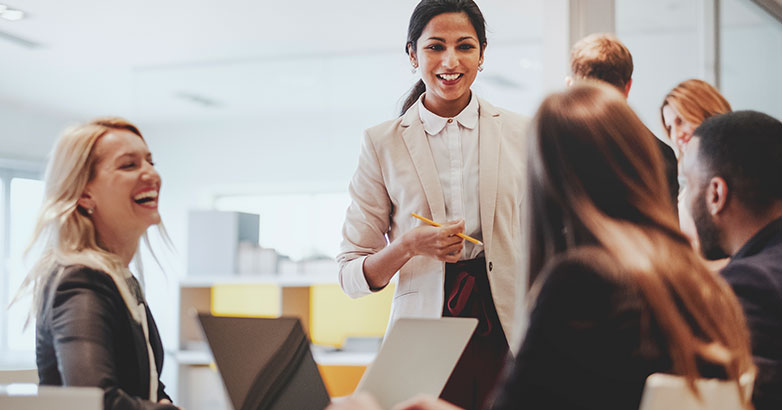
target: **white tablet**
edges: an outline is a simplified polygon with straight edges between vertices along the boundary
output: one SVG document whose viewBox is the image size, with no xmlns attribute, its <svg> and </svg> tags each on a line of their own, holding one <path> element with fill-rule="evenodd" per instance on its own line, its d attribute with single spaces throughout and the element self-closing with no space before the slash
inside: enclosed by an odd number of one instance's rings
<svg viewBox="0 0 782 410">
<path fill-rule="evenodd" d="M 477 325 L 478 320 L 473 318 L 445 318 L 433 319 L 411 318 L 399 318 L 388 332 L 375 360 L 365 372 L 357 387 L 356 392 L 364 391 L 372 394 L 384 409 L 388 409 L 419 394 L 425 394 L 437 397 L 441 392 Z"/>
</svg>

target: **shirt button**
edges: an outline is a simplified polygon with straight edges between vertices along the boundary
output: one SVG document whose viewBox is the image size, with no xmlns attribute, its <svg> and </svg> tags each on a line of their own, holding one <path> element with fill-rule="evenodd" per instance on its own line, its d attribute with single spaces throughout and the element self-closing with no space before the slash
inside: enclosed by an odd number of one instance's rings
<svg viewBox="0 0 782 410">
<path fill-rule="evenodd" d="M 447 121 L 448 123 L 452 123 L 453 121 L 452 117 L 451 119 L 448 119 Z"/>
<path fill-rule="evenodd" d="M 489 262 L 488 267 L 488 268 L 490 272 L 493 268 L 493 263 L 491 262 Z"/>
</svg>

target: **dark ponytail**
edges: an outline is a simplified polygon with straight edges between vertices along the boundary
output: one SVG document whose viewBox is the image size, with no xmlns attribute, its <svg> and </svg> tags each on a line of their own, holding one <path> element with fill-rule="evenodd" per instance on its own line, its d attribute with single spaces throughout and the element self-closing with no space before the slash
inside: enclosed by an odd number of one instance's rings
<svg viewBox="0 0 782 410">
<path fill-rule="evenodd" d="M 409 108 L 413 106 L 423 93 L 427 90 L 423 80 L 419 79 L 414 85 L 411 89 L 407 97 L 404 102 L 401 112 L 400 111 L 400 116 L 404 114 Z"/>
<path fill-rule="evenodd" d="M 443 13 L 462 13 L 466 14 L 476 32 L 482 51 L 486 44 L 486 25 L 485 20 L 480 10 L 473 0 L 422 0 L 416 7 L 411 16 L 408 28 L 408 32 L 407 41 L 405 45 L 405 53 L 410 54 L 411 50 L 415 52 L 417 45 L 417 41 L 420 37 L 424 29 L 431 19 Z M 404 102 L 400 115 L 403 115 L 420 97 L 427 90 L 422 80 L 418 80 L 409 93 Z"/>
</svg>

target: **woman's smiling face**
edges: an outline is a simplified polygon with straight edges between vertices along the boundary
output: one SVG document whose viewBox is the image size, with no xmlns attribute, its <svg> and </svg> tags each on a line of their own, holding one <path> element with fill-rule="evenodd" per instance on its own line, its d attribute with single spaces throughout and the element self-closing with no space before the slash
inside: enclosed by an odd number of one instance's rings
<svg viewBox="0 0 782 410">
<path fill-rule="evenodd" d="M 410 55 L 412 65 L 420 68 L 421 76 L 426 88 L 424 103 L 427 109 L 440 116 L 451 117 L 459 113 L 470 101 L 470 88 L 476 77 L 479 67 L 483 61 L 483 47 L 480 43 L 475 29 L 466 13 L 443 13 L 432 18 L 425 27 L 416 43 L 416 49 Z"/>
<path fill-rule="evenodd" d="M 154 167 L 151 155 L 144 140 L 134 133 L 124 130 L 112 130 L 98 139 L 94 147 L 94 154 L 98 159 L 95 165 L 92 176 L 79 203 L 83 208 L 93 210 L 91 217 L 95 223 L 99 237 L 135 235 L 141 236 L 150 225 L 160 223 L 160 216 L 158 212 L 158 196 L 162 180 Z"/>
</svg>

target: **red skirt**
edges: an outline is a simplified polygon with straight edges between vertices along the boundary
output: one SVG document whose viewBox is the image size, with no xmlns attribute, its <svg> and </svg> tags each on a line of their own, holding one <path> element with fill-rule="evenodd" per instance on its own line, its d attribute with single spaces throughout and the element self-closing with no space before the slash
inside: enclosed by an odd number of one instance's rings
<svg viewBox="0 0 782 410">
<path fill-rule="evenodd" d="M 485 257 L 453 263 L 446 263 L 445 274 L 443 317 L 471 317 L 480 320 L 477 327 L 439 397 L 467 410 L 483 408 L 496 383 L 505 364 L 508 351 L 507 341 L 495 308 L 487 275 Z"/>
</svg>

